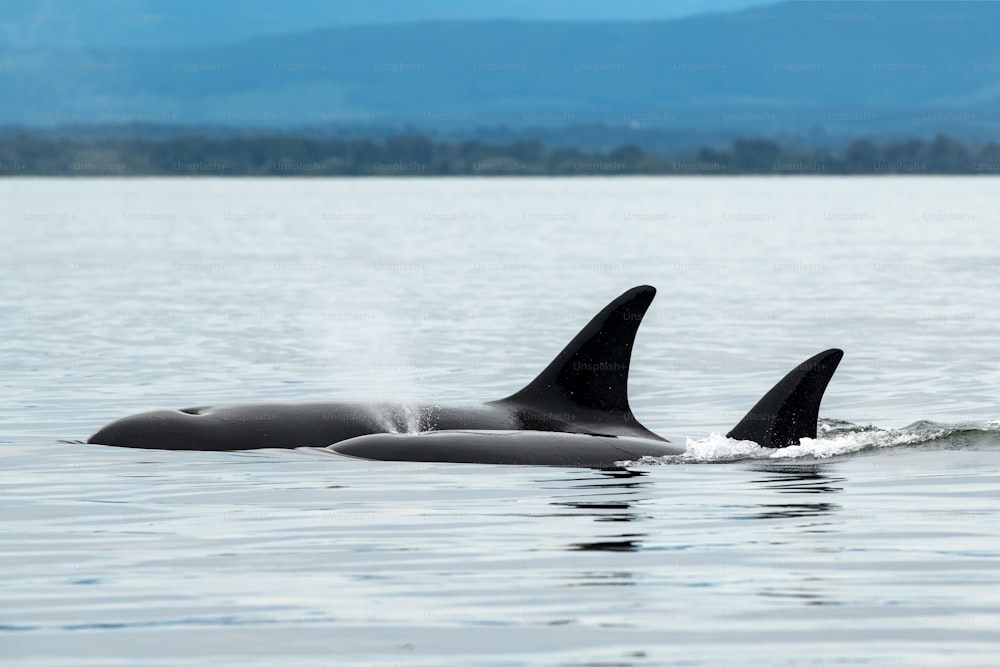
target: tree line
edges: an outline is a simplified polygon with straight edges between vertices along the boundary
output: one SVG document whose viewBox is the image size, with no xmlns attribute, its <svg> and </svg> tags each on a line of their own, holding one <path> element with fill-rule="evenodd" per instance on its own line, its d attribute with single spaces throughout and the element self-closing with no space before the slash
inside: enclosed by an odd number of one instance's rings
<svg viewBox="0 0 1000 667">
<path fill-rule="evenodd" d="M 162 139 L 128 138 L 52 138 L 41 134 L 23 133 L 0 136 L 0 176 L 24 175 L 43 176 L 413 176 L 469 175 L 490 176 L 520 175 L 835 174 L 1000 174 L 1000 144 L 993 142 L 973 147 L 943 135 L 929 141 L 918 139 L 891 141 L 879 145 L 859 138 L 838 149 L 805 148 L 762 139 L 737 139 L 727 148 L 706 148 L 669 154 L 647 151 L 633 144 L 600 153 L 575 148 L 547 146 L 533 139 L 494 144 L 472 141 L 436 141 L 421 135 L 402 135 L 379 141 L 367 139 L 326 139 L 280 135 L 221 138 L 189 137 Z"/>
</svg>

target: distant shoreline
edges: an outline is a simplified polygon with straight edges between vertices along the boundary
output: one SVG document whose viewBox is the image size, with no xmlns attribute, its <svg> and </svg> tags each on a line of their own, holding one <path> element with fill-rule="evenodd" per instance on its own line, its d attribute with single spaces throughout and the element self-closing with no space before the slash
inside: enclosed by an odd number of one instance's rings
<svg viewBox="0 0 1000 667">
<path fill-rule="evenodd" d="M 932 141 L 913 139 L 878 144 L 859 138 L 837 149 L 811 149 L 760 139 L 737 139 L 726 149 L 708 147 L 671 154 L 648 151 L 631 144 L 603 152 L 547 146 L 533 139 L 494 145 L 475 141 L 436 142 L 421 135 L 403 135 L 382 140 L 356 139 L 345 140 L 275 135 L 230 138 L 182 137 L 167 139 L 118 138 L 104 139 L 53 138 L 40 134 L 22 133 L 0 139 L 0 177 L 23 176 L 103 177 L 108 176 L 243 176 L 291 177 L 377 176 L 382 177 L 445 176 L 505 177 L 510 176 L 686 175 L 915 175 L 927 174 L 1000 175 L 1000 143 L 969 146 L 942 134 Z"/>
</svg>

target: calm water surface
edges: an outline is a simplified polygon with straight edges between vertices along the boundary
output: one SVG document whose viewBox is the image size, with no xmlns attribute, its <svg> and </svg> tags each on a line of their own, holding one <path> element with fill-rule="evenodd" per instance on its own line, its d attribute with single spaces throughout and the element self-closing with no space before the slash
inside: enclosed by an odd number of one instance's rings
<svg viewBox="0 0 1000 667">
<path fill-rule="evenodd" d="M 858 665 L 995 664 L 1000 650 L 1000 368 L 997 353 L 1000 236 L 995 223 L 1000 181 L 990 178 L 781 178 L 337 180 L 0 180 L 0 311 L 7 329 L 0 343 L 0 530 L 0 665 L 682 665 L 713 664 Z M 660 289 L 636 341 L 630 390 L 634 412 L 652 430 L 689 445 L 685 456 L 638 463 L 620 471 L 347 461 L 320 450 L 215 453 L 126 450 L 75 444 L 112 419 L 143 410 L 231 401 L 400 398 L 418 401 L 479 402 L 510 394 L 531 379 L 602 306 L 627 288 L 646 282 Z M 781 374 L 814 353 L 837 345 L 847 354 L 823 401 L 821 438 L 786 450 L 766 451 L 721 437 Z"/>
</svg>

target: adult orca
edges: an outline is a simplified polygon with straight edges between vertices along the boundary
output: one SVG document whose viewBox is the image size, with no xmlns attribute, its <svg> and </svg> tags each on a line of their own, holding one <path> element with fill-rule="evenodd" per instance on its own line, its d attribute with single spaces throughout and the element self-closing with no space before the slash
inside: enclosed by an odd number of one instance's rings
<svg viewBox="0 0 1000 667">
<path fill-rule="evenodd" d="M 353 438 L 329 447 L 332 451 L 352 457 L 376 460 L 555 466 L 601 468 L 618 467 L 620 462 L 637 460 L 645 456 L 659 457 L 684 453 L 686 447 L 667 441 L 630 436 L 596 435 L 581 433 L 548 433 L 537 431 L 434 431 L 416 434 L 375 434 Z M 767 392 L 727 436 L 732 439 L 753 441 L 765 447 L 776 448 L 798 445 L 802 437 L 816 438 L 818 413 L 823 394 L 843 355 L 840 349 L 830 349 L 813 356 L 792 370 Z"/>
<path fill-rule="evenodd" d="M 454 406 L 335 402 L 236 404 L 148 412 L 123 418 L 109 424 L 90 437 L 88 443 L 148 449 L 221 451 L 269 448 L 324 447 L 362 435 L 403 431 L 481 430 L 565 432 L 642 438 L 653 441 L 664 441 L 635 420 L 628 402 L 627 387 L 632 348 L 636 332 L 656 292 L 652 286 L 638 286 L 623 293 L 595 316 L 530 384 L 508 397 L 478 405 Z"/>
</svg>

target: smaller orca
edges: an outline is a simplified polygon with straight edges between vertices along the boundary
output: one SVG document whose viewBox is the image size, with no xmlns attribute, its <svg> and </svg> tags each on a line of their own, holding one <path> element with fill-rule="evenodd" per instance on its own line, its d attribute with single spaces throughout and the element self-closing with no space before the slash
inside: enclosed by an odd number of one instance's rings
<svg viewBox="0 0 1000 667">
<path fill-rule="evenodd" d="M 328 448 L 337 453 L 357 458 L 386 461 L 408 461 L 601 468 L 617 467 L 618 462 L 637 460 L 645 456 L 659 457 L 684 453 L 686 447 L 668 442 L 628 436 L 607 436 L 578 433 L 527 431 L 453 431 L 424 432 L 415 434 L 374 434 L 353 438 Z"/>
<path fill-rule="evenodd" d="M 406 434 L 381 433 L 352 438 L 327 448 L 337 453 L 357 458 L 376 460 L 550 466 L 600 468 L 618 467 L 620 462 L 637 460 L 645 456 L 655 457 L 682 454 L 686 447 L 674 443 L 627 436 L 611 436 L 577 433 L 531 431 L 467 431 L 454 430 Z M 753 441 L 765 447 L 778 448 L 799 444 L 801 437 L 816 438 L 818 412 L 823 394 L 843 355 L 840 349 L 830 349 L 812 357 L 793 369 L 768 391 L 727 436 L 732 439 Z"/>
<path fill-rule="evenodd" d="M 820 353 L 808 359 L 791 371 L 760 399 L 741 421 L 726 436 L 731 439 L 752 441 L 766 448 L 782 448 L 799 444 L 801 438 L 816 438 L 819 407 L 824 393 L 843 356 L 843 351 L 835 348 Z"/>
</svg>

